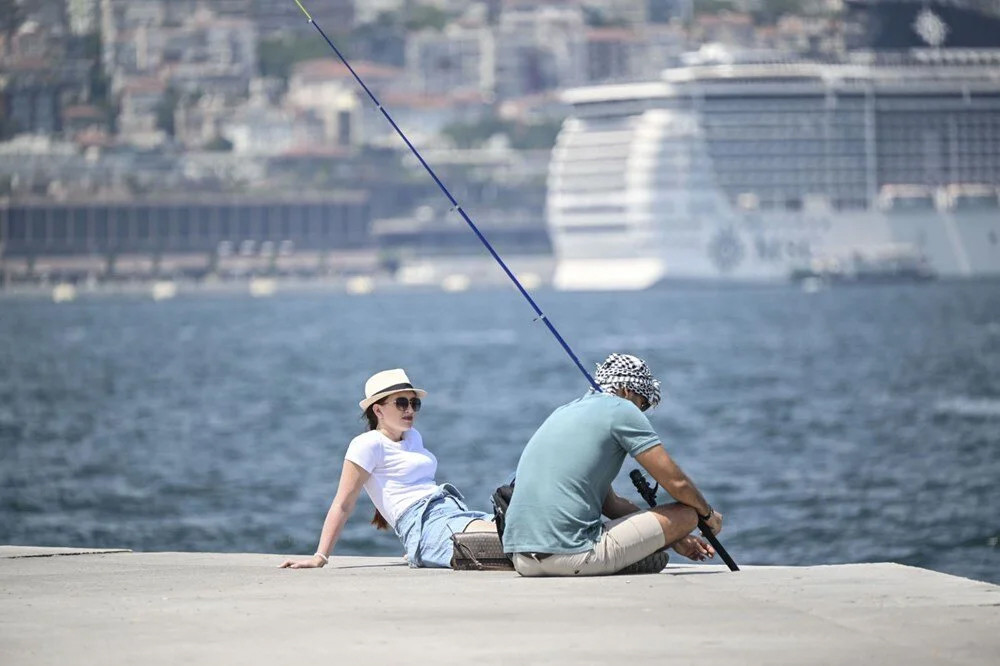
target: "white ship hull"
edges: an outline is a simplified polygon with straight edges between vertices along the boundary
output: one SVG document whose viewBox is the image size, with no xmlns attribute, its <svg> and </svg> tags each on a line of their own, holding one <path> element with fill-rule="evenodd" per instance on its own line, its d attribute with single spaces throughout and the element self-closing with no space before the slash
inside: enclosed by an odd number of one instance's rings
<svg viewBox="0 0 1000 666">
<path fill-rule="evenodd" d="M 618 258 L 578 256 L 588 253 L 571 251 L 558 256 L 553 284 L 561 290 L 638 290 L 666 281 L 772 282 L 787 281 L 792 272 L 809 264 L 810 257 L 825 256 L 845 257 L 866 248 L 907 247 L 920 251 L 935 274 L 944 278 L 1000 276 L 1000 217 L 985 215 L 912 214 L 895 216 L 873 211 L 848 215 L 841 214 L 811 219 L 766 214 L 752 220 L 734 220 L 725 225 L 706 224 L 704 230 L 673 233 L 665 228 L 655 245 L 637 238 L 630 252 L 621 252 Z M 594 250 L 608 247 L 600 238 L 577 238 L 580 246 L 592 240 Z"/>
<path fill-rule="evenodd" d="M 643 289 L 665 280 L 787 281 L 793 272 L 820 261 L 897 250 L 921 254 L 934 274 L 944 278 L 1000 275 L 1000 189 L 991 160 L 1000 161 L 1000 142 L 973 148 L 967 163 L 985 168 L 970 172 L 955 151 L 971 143 L 959 135 L 948 147 L 953 174 L 973 173 L 989 180 L 968 186 L 945 179 L 937 186 L 920 187 L 892 180 L 901 176 L 948 172 L 937 154 L 919 154 L 920 169 L 907 171 L 907 150 L 923 150 L 941 135 L 923 135 L 923 143 L 891 138 L 894 108 L 844 83 L 843 90 L 830 88 L 828 72 L 802 83 L 820 69 L 800 72 L 790 88 L 806 101 L 779 99 L 756 114 L 747 112 L 739 95 L 720 102 L 709 123 L 704 101 L 689 103 L 697 94 L 667 82 L 581 89 L 566 95 L 578 111 L 565 122 L 550 161 L 547 215 L 556 261 L 554 284 L 558 289 Z M 991 100 L 990 117 L 1000 121 L 1000 103 Z M 986 92 L 1000 90 L 993 80 L 981 84 Z M 876 126 L 886 134 L 885 145 L 877 143 Z M 827 101 L 840 94 L 844 102 Z"/>
</svg>

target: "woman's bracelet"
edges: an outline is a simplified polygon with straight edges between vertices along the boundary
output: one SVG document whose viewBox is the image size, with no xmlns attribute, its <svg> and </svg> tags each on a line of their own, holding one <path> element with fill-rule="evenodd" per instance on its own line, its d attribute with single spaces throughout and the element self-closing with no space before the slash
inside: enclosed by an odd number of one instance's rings
<svg viewBox="0 0 1000 666">
<path fill-rule="evenodd" d="M 319 556 L 322 560 L 324 564 L 328 564 L 329 560 L 328 556 L 325 555 L 318 551 L 315 554 L 315 556 Z"/>
</svg>

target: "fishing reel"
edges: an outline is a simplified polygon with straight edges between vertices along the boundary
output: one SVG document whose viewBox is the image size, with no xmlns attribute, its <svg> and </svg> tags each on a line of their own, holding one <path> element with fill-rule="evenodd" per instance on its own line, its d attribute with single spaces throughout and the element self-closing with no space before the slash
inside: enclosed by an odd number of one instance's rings
<svg viewBox="0 0 1000 666">
<path fill-rule="evenodd" d="M 640 470 L 635 469 L 629 475 L 632 482 L 641 497 L 647 502 L 650 507 L 656 506 L 656 493 L 659 487 L 657 483 L 656 488 L 651 487 L 645 477 Z"/>
</svg>

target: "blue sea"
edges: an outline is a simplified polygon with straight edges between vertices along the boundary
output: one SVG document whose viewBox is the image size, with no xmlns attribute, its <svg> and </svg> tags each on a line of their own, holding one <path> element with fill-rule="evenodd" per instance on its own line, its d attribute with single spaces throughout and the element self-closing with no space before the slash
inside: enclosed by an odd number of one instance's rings
<svg viewBox="0 0 1000 666">
<path fill-rule="evenodd" d="M 487 509 L 492 491 L 514 468 L 523 444 L 553 408 L 586 392 L 587 382 L 514 289 L 458 293 L 284 294 L 268 299 L 202 293 L 160 302 L 126 296 L 89 298 L 63 304 L 7 296 L 0 298 L 0 543 L 180 551 L 312 553 L 337 484 L 347 443 L 362 430 L 357 406 L 366 377 L 381 368 L 404 367 L 429 393 L 416 425 L 439 460 L 439 480 L 455 483 L 475 507 Z M 1000 282 L 842 288 L 807 294 L 792 287 L 665 289 L 636 293 L 535 293 L 537 301 L 589 369 L 612 350 L 642 355 L 663 381 L 667 398 L 650 416 L 668 450 L 726 518 L 721 540 L 739 564 L 795 565 L 893 561 L 1000 584 Z M 370 528 L 371 505 L 362 499 L 334 552 L 341 554 L 402 555 L 396 538 Z M 640 502 L 626 475 L 635 465 L 627 462 L 615 486 L 619 493 Z"/>
</svg>

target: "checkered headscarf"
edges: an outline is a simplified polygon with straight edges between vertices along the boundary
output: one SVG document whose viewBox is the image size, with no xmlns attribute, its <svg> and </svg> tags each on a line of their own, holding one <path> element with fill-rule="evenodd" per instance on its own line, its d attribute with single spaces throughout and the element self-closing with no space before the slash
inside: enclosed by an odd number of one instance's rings
<svg viewBox="0 0 1000 666">
<path fill-rule="evenodd" d="M 629 389 L 642 396 L 648 401 L 651 408 L 656 406 L 660 401 L 660 382 L 653 377 L 646 363 L 641 359 L 635 356 L 626 354 L 611 353 L 603 363 L 597 365 L 594 378 L 603 391 L 611 393 L 618 389 Z"/>
</svg>

